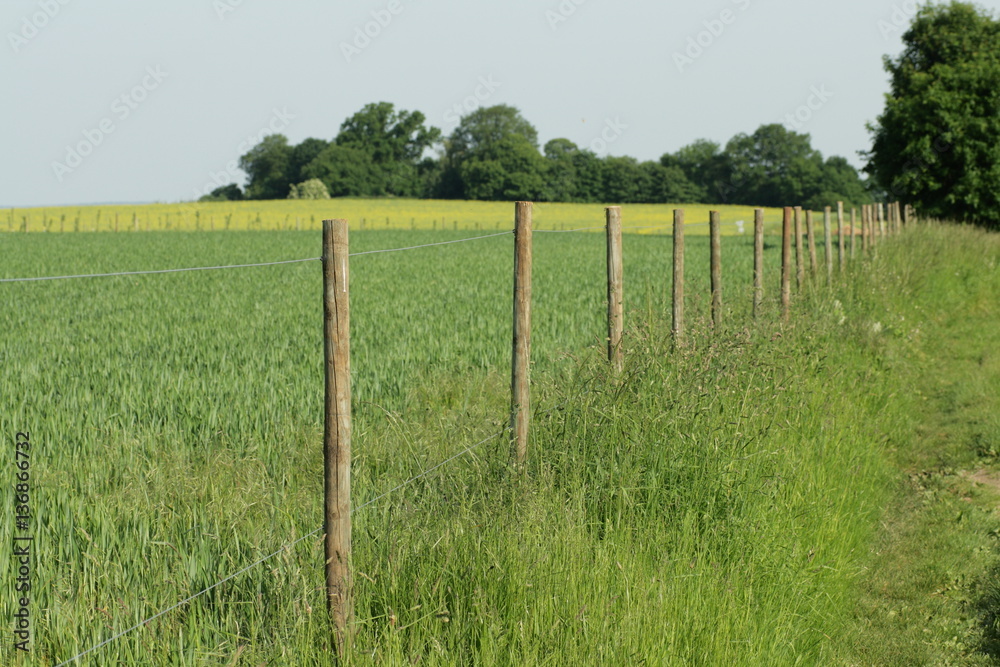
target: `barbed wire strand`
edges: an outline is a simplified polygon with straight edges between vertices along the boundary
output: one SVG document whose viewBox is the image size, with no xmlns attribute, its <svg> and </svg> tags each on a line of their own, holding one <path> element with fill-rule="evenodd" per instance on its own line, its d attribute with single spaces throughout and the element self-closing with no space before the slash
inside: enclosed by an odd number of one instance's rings
<svg viewBox="0 0 1000 667">
<path fill-rule="evenodd" d="M 123 636 L 192 601 L 210 591 L 274 557 L 286 550 L 290 550 L 301 542 L 314 536 L 323 531 L 321 527 L 283 546 L 275 551 L 208 587 L 194 594 L 90 648 L 63 662 L 57 664 L 56 667 L 63 667 L 97 650 Z M 352 508 L 351 514 L 367 507 L 418 480 L 449 463 L 474 450 L 497 436 L 492 434 L 486 438 L 413 477 L 395 487 L 357 507 Z"/>
<path fill-rule="evenodd" d="M 258 263 L 230 265 L 153 270 L 115 272 L 109 273 L 90 274 L 0 279 L 0 283 L 23 282 L 31 282 L 55 280 L 144 275 L 199 271 L 262 267 L 317 261 L 322 259 L 319 257 Z M 349 257 L 374 254 L 404 251 L 442 245 L 446 245 L 502 236 L 513 233 L 509 231 L 500 233 L 455 240 L 407 247 L 375 250 L 350 253 Z"/>
</svg>

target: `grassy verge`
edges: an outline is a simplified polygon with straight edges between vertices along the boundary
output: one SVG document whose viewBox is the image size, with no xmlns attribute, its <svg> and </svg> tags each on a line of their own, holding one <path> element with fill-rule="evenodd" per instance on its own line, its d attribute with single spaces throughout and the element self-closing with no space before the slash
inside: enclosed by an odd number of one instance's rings
<svg viewBox="0 0 1000 667">
<path fill-rule="evenodd" d="M 910 407 L 911 437 L 890 452 L 899 471 L 895 495 L 874 547 L 871 568 L 864 578 L 854 625 L 837 662 L 868 665 L 992 665 L 1000 660 L 1000 596 L 998 592 L 1000 520 L 1000 303 L 1000 237 L 965 228 L 948 227 L 923 230 L 906 238 L 879 259 L 890 281 L 873 301 L 905 342 L 888 346 L 883 354 L 907 381 L 908 390 L 899 398 Z"/>
</svg>

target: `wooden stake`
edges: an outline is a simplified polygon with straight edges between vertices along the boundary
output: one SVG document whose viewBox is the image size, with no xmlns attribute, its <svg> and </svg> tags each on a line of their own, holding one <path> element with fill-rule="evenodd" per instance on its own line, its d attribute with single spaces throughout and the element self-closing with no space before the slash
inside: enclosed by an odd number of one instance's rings
<svg viewBox="0 0 1000 667">
<path fill-rule="evenodd" d="M 867 255 L 869 244 L 869 240 L 870 226 L 869 222 L 870 216 L 870 209 L 868 204 L 862 206 L 862 253 Z"/>
<path fill-rule="evenodd" d="M 791 207 L 785 207 L 783 213 L 782 244 L 781 294 L 783 317 L 787 323 L 790 313 L 790 293 L 791 271 L 791 242 L 793 210 Z"/>
<path fill-rule="evenodd" d="M 673 284 L 672 307 L 672 333 L 676 343 L 682 343 L 684 333 L 684 209 L 675 209 L 673 227 Z"/>
<path fill-rule="evenodd" d="M 608 357 L 616 372 L 621 372 L 623 368 L 623 356 L 622 341 L 624 324 L 623 303 L 623 274 L 622 251 L 621 207 L 606 208 L 608 295 Z"/>
<path fill-rule="evenodd" d="M 838 237 L 837 243 L 838 247 L 838 269 L 841 273 L 844 268 L 844 254 L 845 249 L 844 244 L 844 205 L 842 201 L 837 201 Z"/>
<path fill-rule="evenodd" d="M 755 209 L 754 232 L 754 277 L 753 282 L 754 286 L 753 299 L 753 314 L 754 320 L 758 318 L 760 308 L 763 297 L 763 257 L 764 235 L 764 210 L 759 208 Z"/>
<path fill-rule="evenodd" d="M 807 239 L 807 243 L 810 260 L 810 268 L 813 275 L 818 271 L 817 253 L 816 250 L 813 218 L 812 211 L 810 210 L 805 212 L 805 222 Z"/>
<path fill-rule="evenodd" d="M 795 209 L 795 215 L 794 219 L 795 227 L 795 248 L 796 268 L 797 290 L 801 291 L 804 280 L 804 261 L 802 243 L 802 207 L 798 206 Z"/>
<path fill-rule="evenodd" d="M 717 329 L 722 325 L 722 291 L 721 268 L 721 246 L 720 215 L 719 211 L 710 211 L 710 261 L 711 283 L 711 311 L 713 326 Z"/>
<path fill-rule="evenodd" d="M 851 219 L 850 251 L 850 259 L 855 260 L 855 238 L 857 235 L 857 214 L 856 208 L 852 207 L 850 219 Z"/>
<path fill-rule="evenodd" d="M 324 526 L 328 607 L 334 633 L 334 644 L 339 659 L 346 659 L 352 642 L 354 609 L 351 570 L 351 406 L 348 269 L 348 224 L 346 220 L 323 220 L 324 339 L 325 369 L 324 486 L 325 494 Z"/>
<path fill-rule="evenodd" d="M 517 202 L 515 208 L 514 305 L 511 430 L 518 468 L 525 469 L 530 421 L 530 391 L 529 376 L 532 286 L 532 202 Z"/>
<path fill-rule="evenodd" d="M 878 231 L 879 241 L 881 242 L 882 238 L 886 236 L 885 217 L 885 209 L 882 203 L 877 203 L 877 211 Z"/>
<path fill-rule="evenodd" d="M 832 251 L 831 214 L 831 207 L 827 205 L 824 209 L 824 231 L 825 255 L 827 274 L 827 279 L 828 285 L 832 283 L 833 262 Z"/>
</svg>

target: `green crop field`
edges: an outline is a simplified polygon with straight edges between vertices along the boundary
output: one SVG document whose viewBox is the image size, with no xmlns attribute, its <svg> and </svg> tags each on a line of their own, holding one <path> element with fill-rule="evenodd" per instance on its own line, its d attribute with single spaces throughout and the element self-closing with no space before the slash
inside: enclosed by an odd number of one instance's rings
<svg viewBox="0 0 1000 667">
<path fill-rule="evenodd" d="M 354 506 L 354 536 L 357 631 L 352 664 L 466 664 L 823 664 L 843 636 L 874 530 L 892 488 L 885 450 L 902 442 L 908 421 L 901 377 L 885 369 L 914 343 L 913 326 L 885 311 L 881 295 L 906 281 L 890 241 L 877 262 L 858 259 L 830 291 L 817 279 L 797 296 L 791 325 L 777 322 L 779 244 L 767 237 L 765 308 L 757 324 L 750 318 L 752 251 L 750 235 L 723 241 L 725 323 L 719 332 L 708 327 L 708 239 L 692 237 L 687 245 L 689 344 L 676 350 L 669 339 L 670 237 L 625 234 L 626 368 L 621 377 L 611 375 L 603 358 L 605 323 L 604 239 L 600 234 L 536 234 L 534 247 L 533 426 L 527 475 L 514 474 L 503 432 L 508 412 L 513 250 L 510 236 L 351 259 L 352 375 L 354 390 Z M 25 283 L 1 283 L 0 432 L 12 451 L 15 432 L 31 432 L 34 663 L 4 646 L 3 664 L 59 664 L 294 542 L 272 558 L 89 654 L 81 664 L 331 664 L 322 561 L 322 315 L 320 263 L 313 261 L 269 267 Z M 223 265 L 319 257 L 321 239 L 316 231 L 205 231 L 162 234 L 0 234 L 0 278 Z M 352 253 L 466 238 L 471 231 L 352 231 Z M 12 619 L 15 578 L 7 558 L 0 560 L 0 614 Z M 481 445 L 404 488 L 379 496 L 480 441 Z M 4 508 L 14 507 L 12 471 L 0 494 Z M 10 545 L 15 527 L 4 518 L 0 538 Z"/>
</svg>

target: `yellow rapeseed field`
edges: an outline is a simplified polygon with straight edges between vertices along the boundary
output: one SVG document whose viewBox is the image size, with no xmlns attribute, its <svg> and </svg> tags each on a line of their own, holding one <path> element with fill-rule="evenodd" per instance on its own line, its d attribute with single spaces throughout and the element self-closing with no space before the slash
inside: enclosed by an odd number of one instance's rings
<svg viewBox="0 0 1000 667">
<path fill-rule="evenodd" d="M 323 219 L 342 218 L 349 220 L 353 229 L 474 230 L 501 231 L 512 227 L 514 207 L 512 202 L 396 199 L 360 199 L 344 198 L 325 200 L 290 200 L 130 205 L 114 205 L 0 209 L 0 230 L 16 232 L 116 232 L 183 230 L 317 230 Z M 706 234 L 710 209 L 720 211 L 724 234 L 752 233 L 754 208 L 742 206 L 673 205 L 628 204 L 623 206 L 623 228 L 628 232 L 657 234 L 670 232 L 674 208 L 683 208 L 691 234 Z M 536 203 L 534 209 L 535 228 L 542 230 L 600 229 L 604 222 L 604 204 Z M 765 219 L 769 233 L 777 232 L 781 219 L 781 209 L 765 209 Z"/>
</svg>

